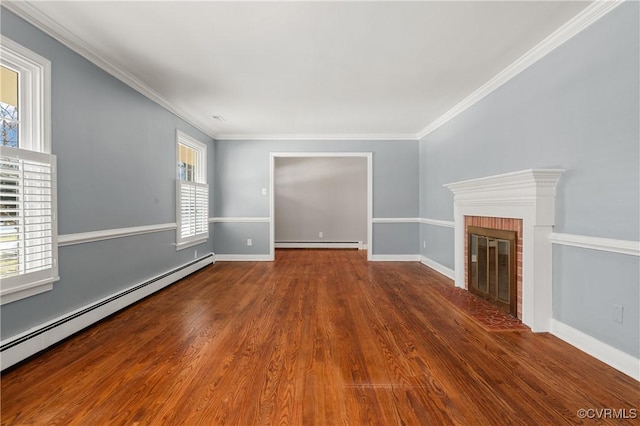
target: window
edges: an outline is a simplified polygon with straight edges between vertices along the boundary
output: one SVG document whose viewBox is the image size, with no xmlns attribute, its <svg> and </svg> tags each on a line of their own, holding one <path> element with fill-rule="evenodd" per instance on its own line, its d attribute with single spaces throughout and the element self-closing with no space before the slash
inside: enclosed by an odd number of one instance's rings
<svg viewBox="0 0 640 426">
<path fill-rule="evenodd" d="M 18 147 L 19 122 L 18 115 L 18 108 L 19 76 L 18 72 L 12 70 L 0 64 L 0 118 L 1 122 L 0 133 L 1 142 L 2 146 Z"/>
<path fill-rule="evenodd" d="M 50 138 L 50 62 L 42 57 L 3 36 L 0 36 L 0 74 L 1 84 L 0 101 L 2 108 L 1 146 L 17 147 L 23 149 L 45 153 L 51 153 Z"/>
<path fill-rule="evenodd" d="M 208 239 L 208 191 L 206 165 L 206 145 L 177 130 L 176 143 L 177 171 L 176 189 L 177 209 L 177 248 L 182 249 L 202 242 Z"/>
<path fill-rule="evenodd" d="M 50 136 L 50 62 L 1 35 L 0 43 L 0 302 L 4 304 L 51 289 L 54 281 L 58 280 L 57 253 L 56 187 L 56 157 L 51 155 Z"/>
</svg>

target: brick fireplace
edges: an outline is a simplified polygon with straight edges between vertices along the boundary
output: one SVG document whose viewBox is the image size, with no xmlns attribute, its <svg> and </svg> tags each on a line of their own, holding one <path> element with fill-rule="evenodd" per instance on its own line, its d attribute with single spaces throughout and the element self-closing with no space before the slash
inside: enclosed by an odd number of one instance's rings
<svg viewBox="0 0 640 426">
<path fill-rule="evenodd" d="M 543 332 L 550 331 L 552 315 L 552 255 L 549 237 L 555 223 L 555 206 L 556 184 L 564 170 L 558 169 L 531 169 L 521 171 L 457 182 L 444 185 L 454 193 L 455 285 L 467 289 L 468 275 L 465 267 L 467 256 L 466 248 L 467 226 L 480 226 L 487 228 L 514 230 L 518 233 L 518 241 L 519 251 L 517 267 L 519 279 L 518 302 L 518 317 L 535 332 Z"/>
<path fill-rule="evenodd" d="M 501 230 L 511 231 L 515 232 L 517 236 L 516 257 L 516 271 L 515 271 L 517 307 L 516 312 L 516 316 L 522 320 L 522 227 L 522 219 L 482 217 L 478 216 L 465 216 L 464 227 L 464 234 L 465 238 L 464 249 L 464 258 L 469 259 L 469 243 L 468 238 L 469 234 L 468 230 L 470 226 Z M 469 289 L 469 264 L 465 260 L 465 288 Z"/>
</svg>

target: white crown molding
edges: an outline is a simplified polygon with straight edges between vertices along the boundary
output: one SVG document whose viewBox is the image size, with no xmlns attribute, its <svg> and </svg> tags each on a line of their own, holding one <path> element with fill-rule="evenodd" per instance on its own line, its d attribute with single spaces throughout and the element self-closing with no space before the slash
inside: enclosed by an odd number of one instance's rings
<svg viewBox="0 0 640 426">
<path fill-rule="evenodd" d="M 86 59 L 159 105 L 209 136 L 216 139 L 215 131 L 207 126 L 167 100 L 154 90 L 136 77 L 127 72 L 118 64 L 113 61 L 98 54 L 84 41 L 39 10 L 38 8 L 26 1 L 4 1 L 1 6 L 14 13 Z"/>
<path fill-rule="evenodd" d="M 441 116 L 417 133 L 416 138 L 421 139 L 437 129 L 467 109 L 475 104 L 552 51 L 595 22 L 625 1 L 626 0 L 599 0 L 594 2 L 560 28 L 547 37 L 510 65 Z"/>
<path fill-rule="evenodd" d="M 597 237 L 559 233 L 553 233 L 548 237 L 552 244 L 570 246 L 621 254 L 636 256 L 640 256 L 640 241 L 623 240 Z"/>
<path fill-rule="evenodd" d="M 24 19 L 108 73 L 216 140 L 357 140 L 416 141 L 424 137 L 476 103 L 593 23 L 621 4 L 624 0 L 599 0 L 594 2 L 568 22 L 526 53 L 513 63 L 448 111 L 417 133 L 393 134 L 216 134 L 214 130 L 171 103 L 154 90 L 134 76 L 123 70 L 121 66 L 93 51 L 89 45 L 28 2 L 20 1 L 3 1 L 2 6 Z"/>
<path fill-rule="evenodd" d="M 416 134 L 218 134 L 214 139 L 221 140 L 239 140 L 262 141 L 279 141 L 284 140 L 288 141 L 319 140 L 323 141 L 328 140 L 349 141 L 353 140 L 376 141 L 417 141 Z"/>
<path fill-rule="evenodd" d="M 209 223 L 268 223 L 271 221 L 269 217 L 209 217 Z"/>
<path fill-rule="evenodd" d="M 166 223 L 162 224 L 152 225 L 132 227 L 112 229 L 80 233 L 68 234 L 58 236 L 58 247 L 92 242 L 111 239 L 151 233 L 168 231 L 177 229 L 177 223 Z"/>
<path fill-rule="evenodd" d="M 443 220 L 424 218 L 420 218 L 419 221 L 422 225 L 423 224 L 438 226 L 443 227 L 454 228 L 455 226 L 455 222 L 453 221 Z"/>
</svg>

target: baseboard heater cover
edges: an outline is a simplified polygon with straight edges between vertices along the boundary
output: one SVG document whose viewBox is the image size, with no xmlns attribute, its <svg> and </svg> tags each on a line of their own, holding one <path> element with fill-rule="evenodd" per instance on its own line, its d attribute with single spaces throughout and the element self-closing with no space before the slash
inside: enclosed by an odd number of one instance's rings
<svg viewBox="0 0 640 426">
<path fill-rule="evenodd" d="M 157 276 L 142 283 L 138 284 L 51 321 L 43 324 L 0 343 L 0 369 L 3 370 L 39 352 L 71 335 L 120 310 L 210 264 L 215 263 L 214 253 L 207 255 Z"/>
</svg>

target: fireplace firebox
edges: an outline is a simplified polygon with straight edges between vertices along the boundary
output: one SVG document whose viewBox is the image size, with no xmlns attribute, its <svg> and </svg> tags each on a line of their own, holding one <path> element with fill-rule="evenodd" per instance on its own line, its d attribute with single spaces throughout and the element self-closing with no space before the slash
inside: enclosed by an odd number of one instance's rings
<svg viewBox="0 0 640 426">
<path fill-rule="evenodd" d="M 474 294 L 490 302 L 506 313 L 517 317 L 516 257 L 517 239 L 517 232 L 473 226 L 468 226 L 468 269 L 469 273 L 468 290 Z"/>
</svg>

